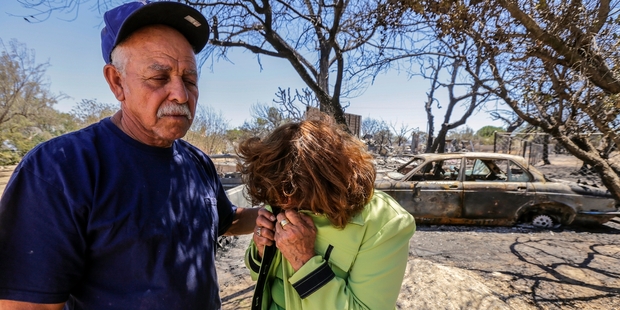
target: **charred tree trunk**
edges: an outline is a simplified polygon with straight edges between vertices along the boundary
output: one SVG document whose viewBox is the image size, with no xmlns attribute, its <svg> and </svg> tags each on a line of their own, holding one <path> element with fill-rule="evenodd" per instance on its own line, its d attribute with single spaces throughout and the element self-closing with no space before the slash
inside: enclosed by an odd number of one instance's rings
<svg viewBox="0 0 620 310">
<path fill-rule="evenodd" d="M 549 165 L 551 164 L 549 160 L 549 146 L 550 136 L 546 134 L 545 134 L 543 138 L 543 144 L 542 157 L 544 165 Z"/>
</svg>

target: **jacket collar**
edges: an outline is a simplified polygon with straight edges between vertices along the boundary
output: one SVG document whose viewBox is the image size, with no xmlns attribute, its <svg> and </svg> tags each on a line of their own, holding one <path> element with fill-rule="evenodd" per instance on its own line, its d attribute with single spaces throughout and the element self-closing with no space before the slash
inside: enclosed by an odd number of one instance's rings
<svg viewBox="0 0 620 310">
<path fill-rule="evenodd" d="M 350 219 L 348 223 L 353 224 L 360 225 L 358 226 L 363 226 L 365 222 L 362 213 L 364 211 L 360 211 Z M 314 213 L 308 210 L 300 210 L 299 212 L 315 217 L 327 217 L 323 214 Z"/>
</svg>

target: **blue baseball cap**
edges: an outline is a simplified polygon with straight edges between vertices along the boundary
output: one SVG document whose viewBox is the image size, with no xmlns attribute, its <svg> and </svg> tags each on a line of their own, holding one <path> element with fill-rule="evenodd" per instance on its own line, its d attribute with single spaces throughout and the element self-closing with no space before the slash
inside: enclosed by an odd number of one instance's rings
<svg viewBox="0 0 620 310">
<path fill-rule="evenodd" d="M 111 63 L 111 52 L 118 44 L 129 37 L 132 33 L 141 28 L 150 25 L 161 24 L 172 27 L 181 33 L 188 41 L 196 54 L 202 50 L 208 41 L 209 33 L 209 27 L 206 18 L 198 11 L 192 7 L 181 3 L 164 1 L 158 2 L 140 1 L 142 2 L 130 2 L 114 8 L 106 12 L 104 16 L 105 27 L 101 30 L 102 50 L 103 57 L 106 63 Z"/>
</svg>

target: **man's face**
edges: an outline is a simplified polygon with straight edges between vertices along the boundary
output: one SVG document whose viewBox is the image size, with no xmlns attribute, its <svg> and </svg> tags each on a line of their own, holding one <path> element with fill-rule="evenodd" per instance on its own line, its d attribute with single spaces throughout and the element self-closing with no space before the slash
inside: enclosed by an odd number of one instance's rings
<svg viewBox="0 0 620 310">
<path fill-rule="evenodd" d="M 122 44 L 123 53 L 126 58 L 124 69 L 124 73 L 120 74 L 120 90 L 114 92 L 122 104 L 122 129 L 137 140 L 149 145 L 166 147 L 171 145 L 173 141 L 184 136 L 191 125 L 195 112 L 198 95 L 198 77 L 195 56 L 191 47 L 185 38 L 177 31 L 167 26 L 155 25 L 138 30 Z"/>
</svg>

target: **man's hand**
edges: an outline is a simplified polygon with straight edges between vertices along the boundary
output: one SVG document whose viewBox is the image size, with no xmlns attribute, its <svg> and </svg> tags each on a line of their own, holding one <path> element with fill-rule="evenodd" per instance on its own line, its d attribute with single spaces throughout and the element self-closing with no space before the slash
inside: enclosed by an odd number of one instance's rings
<svg viewBox="0 0 620 310">
<path fill-rule="evenodd" d="M 256 219 L 258 215 L 259 208 L 248 208 L 238 207 L 236 213 L 235 213 L 233 222 L 224 235 L 230 236 L 248 234 L 252 233 L 255 226 Z"/>
<path fill-rule="evenodd" d="M 51 304 L 40 304 L 25 302 L 9 300 L 0 300 L 0 309 L 3 310 L 59 310 L 63 309 L 65 303 Z"/>
</svg>

